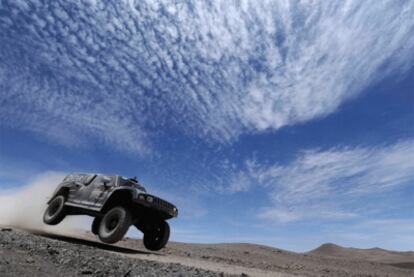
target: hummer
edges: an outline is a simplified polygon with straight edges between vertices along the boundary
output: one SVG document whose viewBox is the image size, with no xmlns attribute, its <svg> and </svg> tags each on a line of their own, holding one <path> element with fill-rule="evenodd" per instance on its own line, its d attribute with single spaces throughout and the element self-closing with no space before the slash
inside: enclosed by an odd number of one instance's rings
<svg viewBox="0 0 414 277">
<path fill-rule="evenodd" d="M 176 206 L 154 195 L 148 193 L 142 184 L 135 178 L 128 178 L 117 175 L 78 173 L 73 173 L 66 176 L 57 188 L 48 202 L 48 206 L 44 214 L 43 221 L 49 225 L 58 225 L 67 215 L 88 215 L 94 217 L 91 230 L 103 243 L 115 243 L 122 239 L 132 224 L 144 234 L 143 239 L 144 246 L 149 250 L 156 251 L 161 249 L 167 244 L 170 234 L 170 228 L 167 220 L 178 216 L 178 211 Z"/>
</svg>

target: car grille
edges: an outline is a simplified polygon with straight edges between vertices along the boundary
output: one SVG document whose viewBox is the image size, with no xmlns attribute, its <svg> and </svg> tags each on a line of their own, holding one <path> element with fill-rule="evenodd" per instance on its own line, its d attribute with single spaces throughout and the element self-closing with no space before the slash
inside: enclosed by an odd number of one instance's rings
<svg viewBox="0 0 414 277">
<path fill-rule="evenodd" d="M 174 206 L 168 202 L 156 197 L 154 197 L 154 204 L 155 204 L 167 210 L 173 210 Z"/>
</svg>

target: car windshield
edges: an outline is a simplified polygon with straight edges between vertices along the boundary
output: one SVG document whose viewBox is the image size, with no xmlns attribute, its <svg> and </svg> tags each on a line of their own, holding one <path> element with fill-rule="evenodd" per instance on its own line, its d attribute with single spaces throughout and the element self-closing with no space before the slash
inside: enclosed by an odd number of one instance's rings
<svg viewBox="0 0 414 277">
<path fill-rule="evenodd" d="M 121 183 L 121 185 L 126 186 L 130 186 L 138 189 L 144 192 L 146 192 L 146 190 L 144 186 L 143 186 L 133 179 L 130 179 L 123 177 L 121 179 L 120 177 Z"/>
</svg>

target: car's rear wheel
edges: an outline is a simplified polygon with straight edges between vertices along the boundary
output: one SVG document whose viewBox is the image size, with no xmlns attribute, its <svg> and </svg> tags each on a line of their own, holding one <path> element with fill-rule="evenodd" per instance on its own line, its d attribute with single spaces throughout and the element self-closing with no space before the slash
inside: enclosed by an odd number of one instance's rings
<svg viewBox="0 0 414 277">
<path fill-rule="evenodd" d="M 91 230 L 93 234 L 97 235 L 99 234 L 99 230 L 100 224 L 102 220 L 102 218 L 100 217 L 95 217 L 92 223 Z"/>
<path fill-rule="evenodd" d="M 102 219 L 99 226 L 99 230 L 98 234 L 101 241 L 107 243 L 115 243 L 121 240 L 124 236 L 128 230 L 130 226 L 132 221 L 131 214 L 127 209 L 121 206 L 113 208 L 106 213 Z"/>
<path fill-rule="evenodd" d="M 163 248 L 167 243 L 169 239 L 170 233 L 170 229 L 169 225 L 166 221 L 162 220 L 151 225 L 151 226 L 152 227 L 145 231 L 143 241 L 144 245 L 148 250 L 157 251 Z"/>
<path fill-rule="evenodd" d="M 54 198 L 49 204 L 44 214 L 43 219 L 44 223 L 50 225 L 56 225 L 60 223 L 65 217 L 66 216 L 65 205 L 65 197 L 61 195 L 59 195 Z"/>
</svg>

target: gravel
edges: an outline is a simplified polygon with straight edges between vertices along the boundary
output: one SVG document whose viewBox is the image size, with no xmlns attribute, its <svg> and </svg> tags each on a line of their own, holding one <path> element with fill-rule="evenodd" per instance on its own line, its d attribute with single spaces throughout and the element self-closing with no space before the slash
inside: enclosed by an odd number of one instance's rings
<svg viewBox="0 0 414 277">
<path fill-rule="evenodd" d="M 9 228 L 3 228 L 0 232 L 0 276 L 28 276 L 32 277 L 57 276 L 150 276 L 158 277 L 167 276 L 178 276 L 182 277 L 187 276 L 232 276 L 220 273 L 172 263 L 163 263 L 127 257 L 88 245 L 72 243 L 31 234 L 20 230 L 12 230 Z"/>
<path fill-rule="evenodd" d="M 379 277 L 384 276 L 410 277 L 414 276 L 414 252 L 398 252 L 379 249 L 361 249 L 343 248 L 331 245 L 325 245 L 311 252 L 305 253 L 297 253 L 265 246 L 241 243 L 225 244 L 197 244 L 170 242 L 167 247 L 158 252 L 148 252 L 143 246 L 141 240 L 126 238 L 115 245 L 102 244 L 89 232 L 84 232 L 65 234 L 42 231 L 35 233 L 13 228 L 0 228 L 0 277 L 17 276 L 43 277 L 48 276 L 160 276 L 222 276 L 288 277 L 297 276 L 358 276 L 363 277 L 374 276 Z"/>
</svg>

